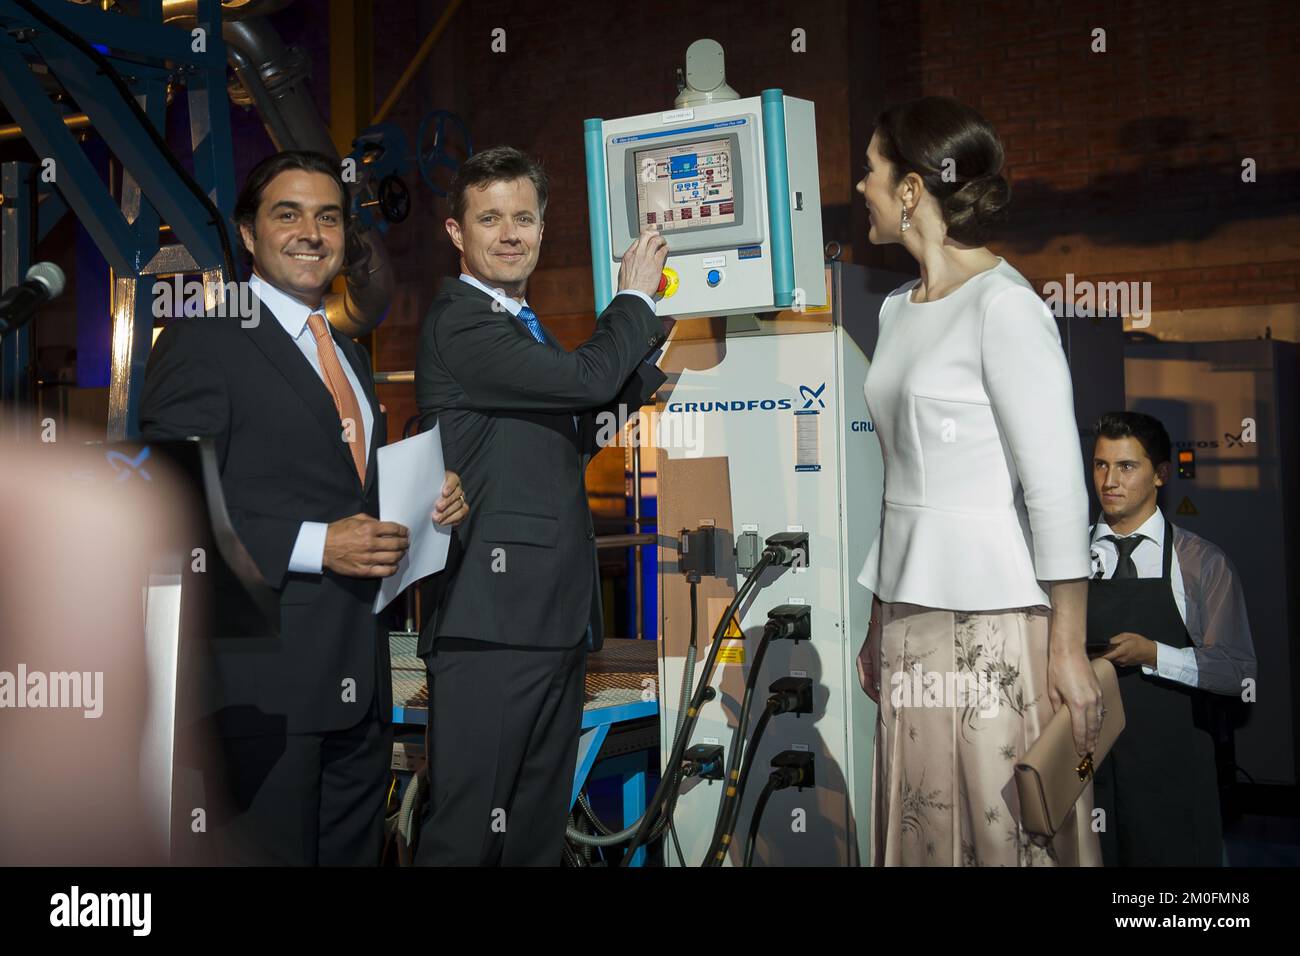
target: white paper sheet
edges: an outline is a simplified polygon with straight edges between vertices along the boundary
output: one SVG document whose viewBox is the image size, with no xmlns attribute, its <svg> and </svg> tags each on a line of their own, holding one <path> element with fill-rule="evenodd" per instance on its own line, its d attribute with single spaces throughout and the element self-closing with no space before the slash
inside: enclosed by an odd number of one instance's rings
<svg viewBox="0 0 1300 956">
<path fill-rule="evenodd" d="M 409 585 L 445 568 L 452 528 L 436 525 L 431 517 L 445 478 L 445 467 L 439 429 L 436 425 L 432 430 L 378 449 L 378 473 L 380 504 L 380 520 L 396 522 L 410 529 L 409 549 L 393 575 L 383 578 L 373 609 L 377 614 Z"/>
</svg>

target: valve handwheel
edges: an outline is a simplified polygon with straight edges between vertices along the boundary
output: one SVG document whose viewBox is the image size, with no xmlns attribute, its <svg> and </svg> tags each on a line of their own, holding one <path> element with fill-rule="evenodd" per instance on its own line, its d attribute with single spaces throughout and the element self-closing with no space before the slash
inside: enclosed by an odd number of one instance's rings
<svg viewBox="0 0 1300 956">
<path fill-rule="evenodd" d="M 471 140 L 467 126 L 456 114 L 446 110 L 434 110 L 422 119 L 418 133 L 416 153 L 421 176 L 427 186 L 438 196 L 447 197 L 447 189 L 435 183 L 434 174 L 440 169 L 448 169 L 454 176 L 462 160 L 447 148 L 453 143 L 452 133 L 457 133 L 463 144 L 464 157 L 469 157 L 473 152 Z M 426 141 L 432 125 L 432 142 Z"/>
<path fill-rule="evenodd" d="M 394 174 L 389 174 L 380 181 L 378 192 L 378 198 L 381 212 L 388 223 L 401 223 L 409 216 L 411 205 L 409 189 L 401 178 Z"/>
</svg>

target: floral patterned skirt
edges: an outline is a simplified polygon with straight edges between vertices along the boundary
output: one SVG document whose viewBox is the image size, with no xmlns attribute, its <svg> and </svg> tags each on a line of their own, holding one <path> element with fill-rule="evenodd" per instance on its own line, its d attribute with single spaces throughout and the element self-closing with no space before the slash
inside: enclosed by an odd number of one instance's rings
<svg viewBox="0 0 1300 956">
<path fill-rule="evenodd" d="M 1038 848 L 1021 829 L 1013 766 L 1040 734 L 1053 713 L 1047 690 L 1048 610 L 1042 607 L 990 612 L 956 612 L 899 603 L 882 603 L 881 674 L 880 704 L 873 767 L 872 805 L 874 864 L 890 866 L 1101 866 L 1099 839 L 1090 826 L 1093 804 L 1092 784 L 1087 787 L 1050 846 Z"/>
</svg>

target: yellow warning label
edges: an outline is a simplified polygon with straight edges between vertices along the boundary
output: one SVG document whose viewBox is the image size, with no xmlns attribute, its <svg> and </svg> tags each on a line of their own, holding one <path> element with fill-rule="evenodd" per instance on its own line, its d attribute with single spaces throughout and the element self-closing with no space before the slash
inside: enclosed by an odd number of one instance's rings
<svg viewBox="0 0 1300 956">
<path fill-rule="evenodd" d="M 737 620 L 733 614 L 723 636 L 725 638 L 743 638 L 743 633 L 740 629 Z"/>
<path fill-rule="evenodd" d="M 1180 515 L 1199 515 L 1198 511 L 1189 498 L 1185 496 L 1175 512 Z"/>
<path fill-rule="evenodd" d="M 742 641 L 724 641 L 719 650 L 717 664 L 745 664 L 745 647 Z"/>
</svg>

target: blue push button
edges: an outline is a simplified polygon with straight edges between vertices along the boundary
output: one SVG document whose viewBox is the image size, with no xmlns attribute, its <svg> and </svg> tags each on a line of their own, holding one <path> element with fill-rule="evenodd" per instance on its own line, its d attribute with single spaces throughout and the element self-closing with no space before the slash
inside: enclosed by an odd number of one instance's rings
<svg viewBox="0 0 1300 956">
<path fill-rule="evenodd" d="M 706 282 L 711 287 L 715 287 L 720 284 L 722 277 L 721 273 L 718 269 L 713 269 L 708 272 Z"/>
</svg>

